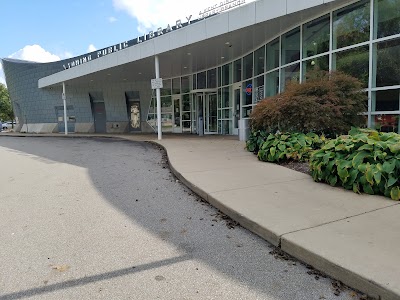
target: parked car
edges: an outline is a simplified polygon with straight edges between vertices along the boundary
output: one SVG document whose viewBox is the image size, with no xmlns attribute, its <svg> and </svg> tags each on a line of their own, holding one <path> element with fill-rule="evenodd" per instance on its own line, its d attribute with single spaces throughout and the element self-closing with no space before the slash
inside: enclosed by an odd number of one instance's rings
<svg viewBox="0 0 400 300">
<path fill-rule="evenodd" d="M 5 130 L 12 129 L 13 127 L 13 123 L 15 128 L 16 123 L 14 120 L 14 122 L 8 121 L 7 122 L 3 122 L 2 125 L 2 129 Z"/>
</svg>

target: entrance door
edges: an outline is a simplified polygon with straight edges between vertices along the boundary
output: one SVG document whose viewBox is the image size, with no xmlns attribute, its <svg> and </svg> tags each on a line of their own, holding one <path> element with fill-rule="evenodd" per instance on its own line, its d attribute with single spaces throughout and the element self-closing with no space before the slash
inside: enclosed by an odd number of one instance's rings
<svg viewBox="0 0 400 300">
<path fill-rule="evenodd" d="M 106 131 L 106 115 L 105 106 L 104 102 L 93 102 L 93 111 L 95 128 L 95 132 L 98 133 L 105 133 Z"/>
<path fill-rule="evenodd" d="M 218 130 L 217 121 L 217 94 L 215 93 L 208 93 L 205 98 L 204 105 L 204 133 L 207 134 L 217 134 L 217 128 Z"/>
<path fill-rule="evenodd" d="M 179 96 L 173 96 L 172 100 L 173 102 L 173 116 L 174 118 L 173 123 L 172 132 L 177 133 L 182 133 L 182 126 L 181 121 L 182 117 L 181 112 L 181 97 Z"/>
<path fill-rule="evenodd" d="M 241 100 L 240 102 L 241 94 L 241 83 L 237 84 L 236 83 L 233 87 L 233 98 L 234 96 L 233 103 L 233 133 L 234 135 L 238 135 L 239 134 L 238 130 L 240 117 L 240 106 Z"/>
</svg>

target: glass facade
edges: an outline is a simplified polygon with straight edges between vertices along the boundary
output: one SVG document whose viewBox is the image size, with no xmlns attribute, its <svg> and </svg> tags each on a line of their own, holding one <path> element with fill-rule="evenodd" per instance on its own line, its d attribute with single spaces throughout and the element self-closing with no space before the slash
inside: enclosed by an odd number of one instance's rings
<svg viewBox="0 0 400 300">
<path fill-rule="evenodd" d="M 361 0 L 304 21 L 257 46 L 253 51 L 224 64 L 183 77 L 164 80 L 164 87 L 161 92 L 162 100 L 163 128 L 167 129 L 171 127 L 174 108 L 170 97 L 180 97 L 182 114 L 182 130 L 189 132 L 197 132 L 196 123 L 199 117 L 205 110 L 206 104 L 211 107 L 214 97 L 217 101 L 217 134 L 236 134 L 238 119 L 248 118 L 255 104 L 263 99 L 284 91 L 286 84 L 292 80 L 300 82 L 306 80 L 308 72 L 315 69 L 328 70 L 339 70 L 358 78 L 362 81 L 369 100 L 368 110 L 364 113 L 368 121 L 368 126 L 384 131 L 398 131 L 400 111 L 400 0 Z M 148 121 L 151 126 L 156 125 L 155 101 L 152 100 L 149 111 Z M 203 96 L 196 94 L 203 89 L 207 89 Z M 216 96 L 208 97 L 208 93 L 215 93 Z"/>
</svg>

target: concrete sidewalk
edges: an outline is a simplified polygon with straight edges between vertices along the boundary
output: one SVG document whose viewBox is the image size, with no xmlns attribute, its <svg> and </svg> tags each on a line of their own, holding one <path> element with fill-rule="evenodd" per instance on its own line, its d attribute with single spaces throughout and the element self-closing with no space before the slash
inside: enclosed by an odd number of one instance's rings
<svg viewBox="0 0 400 300">
<path fill-rule="evenodd" d="M 237 141 L 236 137 L 222 136 L 197 137 L 177 135 L 165 135 L 163 141 L 157 141 L 157 135 L 101 135 L 73 134 L 68 137 L 88 137 L 93 136 L 116 137 L 131 140 L 157 142 L 166 149 L 172 171 L 181 181 L 206 200 L 244 226 L 286 252 L 350 286 L 378 299 L 400 299 L 400 257 L 398 253 L 400 246 L 400 203 L 380 196 L 360 195 L 324 184 L 314 182 L 310 176 L 273 164 L 259 162 L 255 156 L 244 149 L 245 143 Z M 23 136 L 51 136 L 64 137 L 60 134 L 48 135 L 2 134 L 0 135 Z"/>
</svg>

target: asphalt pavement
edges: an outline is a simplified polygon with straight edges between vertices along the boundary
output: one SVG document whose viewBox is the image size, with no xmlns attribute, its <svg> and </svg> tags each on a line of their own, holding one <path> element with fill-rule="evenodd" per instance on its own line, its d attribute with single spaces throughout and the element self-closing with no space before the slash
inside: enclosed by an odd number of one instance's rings
<svg viewBox="0 0 400 300">
<path fill-rule="evenodd" d="M 0 162 L 2 173 L 0 200 L 0 299 L 250 299 L 288 300 L 301 299 L 356 299 L 361 296 L 332 280 L 279 252 L 268 242 L 238 225 L 205 202 L 182 184 L 170 171 L 164 151 L 151 143 L 126 141 L 99 137 L 66 139 L 54 137 L 0 137 Z"/>
</svg>

